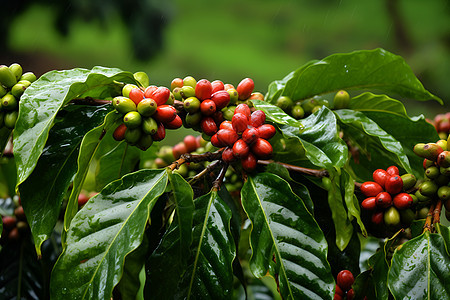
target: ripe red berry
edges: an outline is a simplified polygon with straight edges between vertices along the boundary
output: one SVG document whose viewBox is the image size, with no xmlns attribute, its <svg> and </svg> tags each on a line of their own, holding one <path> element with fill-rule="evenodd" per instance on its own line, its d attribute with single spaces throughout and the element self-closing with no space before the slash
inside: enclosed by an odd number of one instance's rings
<svg viewBox="0 0 450 300">
<path fill-rule="evenodd" d="M 336 294 L 342 297 L 345 296 L 345 292 L 339 287 L 340 286 L 336 284 L 335 293 Z"/>
<path fill-rule="evenodd" d="M 386 191 L 391 194 L 394 195 L 401 192 L 403 188 L 403 182 L 402 178 L 398 175 L 392 175 L 394 176 L 390 176 L 386 181 L 385 186 Z"/>
<path fill-rule="evenodd" d="M 227 129 L 220 129 L 217 133 L 217 137 L 222 144 L 232 147 L 239 137 L 237 133 L 233 130 Z"/>
<path fill-rule="evenodd" d="M 343 296 L 339 295 L 340 294 L 335 294 L 333 298 L 333 300 L 343 300 L 344 299 Z"/>
<path fill-rule="evenodd" d="M 235 155 L 234 157 L 233 151 L 231 147 L 227 147 L 222 153 L 222 157 L 223 161 L 229 163 L 235 160 Z"/>
<path fill-rule="evenodd" d="M 384 187 L 387 179 L 390 175 L 384 170 L 382 169 L 378 169 L 373 172 L 373 177 L 374 181 L 378 183 L 380 186 Z"/>
<path fill-rule="evenodd" d="M 232 124 L 233 128 L 238 134 L 242 133 L 245 129 L 247 129 L 248 124 L 248 120 L 246 116 L 244 114 L 240 113 L 235 113 L 232 118 Z"/>
<path fill-rule="evenodd" d="M 171 85 L 171 90 L 172 90 L 178 87 L 179 88 L 183 87 L 183 79 L 179 78 L 176 78 L 172 80 Z"/>
<path fill-rule="evenodd" d="M 158 121 L 158 125 L 157 130 L 155 134 L 151 135 L 154 142 L 155 141 L 160 141 L 164 139 L 165 137 L 165 128 L 163 124 L 159 122 Z"/>
<path fill-rule="evenodd" d="M 239 83 L 236 89 L 238 93 L 239 97 L 239 100 L 245 100 L 249 98 L 253 91 L 254 87 L 254 83 L 252 79 L 250 78 L 245 78 Z"/>
<path fill-rule="evenodd" d="M 9 230 L 15 227 L 16 223 L 16 218 L 12 216 L 4 216 L 2 217 L 3 227 L 8 230 Z"/>
<path fill-rule="evenodd" d="M 260 138 L 258 138 L 251 147 L 251 150 L 258 159 L 266 159 L 270 158 L 273 152 L 273 149 L 271 145 L 267 140 Z"/>
<path fill-rule="evenodd" d="M 197 144 L 197 138 L 192 135 L 187 135 L 183 140 L 184 143 L 186 147 L 188 153 L 195 151 L 199 146 Z"/>
<path fill-rule="evenodd" d="M 159 88 L 158 87 L 154 85 L 150 85 L 152 86 L 148 86 L 145 90 L 144 93 L 144 97 L 147 98 L 151 98 L 152 95 L 154 91 L 155 91 Z"/>
<path fill-rule="evenodd" d="M 395 195 L 393 199 L 394 206 L 399 209 L 405 209 L 410 208 L 413 204 L 413 199 L 410 194 L 406 193 L 400 193 L 396 195 Z"/>
<path fill-rule="evenodd" d="M 181 127 L 182 125 L 182 118 L 181 120 L 180 116 L 176 115 L 176 117 L 171 121 L 172 122 L 164 123 L 165 128 L 168 129 L 177 129 Z"/>
<path fill-rule="evenodd" d="M 257 165 L 257 160 L 255 156 L 251 153 L 250 152 L 247 156 L 241 159 L 241 163 L 244 170 L 248 172 L 254 171 Z"/>
<path fill-rule="evenodd" d="M 248 128 L 244 131 L 242 135 L 242 139 L 249 145 L 252 145 L 259 137 L 259 133 L 257 129 L 253 127 L 252 128 Z"/>
<path fill-rule="evenodd" d="M 12 241 L 17 241 L 18 239 L 19 241 L 20 235 L 19 231 L 17 227 L 15 227 L 9 232 L 8 236 L 8 239 Z"/>
<path fill-rule="evenodd" d="M 144 97 L 144 93 L 141 89 L 137 88 L 133 88 L 130 92 L 129 94 L 129 98 L 137 105 Z"/>
<path fill-rule="evenodd" d="M 206 79 L 202 79 L 198 81 L 195 87 L 195 94 L 198 99 L 201 100 L 209 99 L 211 97 L 212 91 L 212 84 Z"/>
<path fill-rule="evenodd" d="M 154 90 L 149 98 L 151 98 L 155 100 L 158 106 L 163 105 L 166 103 L 170 96 L 170 91 L 168 88 L 164 87 L 159 87 L 155 90 Z"/>
<path fill-rule="evenodd" d="M 391 195 L 387 192 L 380 192 L 376 197 L 375 199 L 377 207 L 384 208 L 386 208 L 392 205 L 392 199 Z"/>
<path fill-rule="evenodd" d="M 245 115 L 248 118 L 246 119 L 250 119 L 251 113 L 251 111 L 247 104 L 240 103 L 242 104 L 237 105 L 235 109 L 234 114 L 240 113 Z"/>
<path fill-rule="evenodd" d="M 206 117 L 202 119 L 200 123 L 202 131 L 207 135 L 210 136 L 214 135 L 217 131 L 218 129 L 216 124 L 213 118 L 211 117 Z"/>
<path fill-rule="evenodd" d="M 375 197 L 381 192 L 383 192 L 383 188 L 377 183 L 375 182 L 367 181 L 362 184 L 360 188 L 361 192 L 367 197 Z"/>
<path fill-rule="evenodd" d="M 116 141 L 120 141 L 124 140 L 125 136 L 125 132 L 127 128 L 125 124 L 123 123 L 121 123 L 115 130 L 113 133 L 113 137 Z"/>
<path fill-rule="evenodd" d="M 399 175 L 399 169 L 395 166 L 391 166 L 387 168 L 386 171 L 388 174 L 392 176 L 393 175 Z"/>
<path fill-rule="evenodd" d="M 212 145 L 218 148 L 221 148 L 227 146 L 227 145 L 222 142 L 218 139 L 218 135 L 217 134 L 213 134 L 215 135 L 211 136 L 211 140 L 210 141 Z"/>
<path fill-rule="evenodd" d="M 376 197 L 368 197 L 362 201 L 361 206 L 366 210 L 372 210 L 376 208 Z"/>
<path fill-rule="evenodd" d="M 350 290 L 354 282 L 354 277 L 352 273 L 348 270 L 343 270 L 339 272 L 337 276 L 337 284 L 342 290 L 346 292 L 346 291 Z"/>
<path fill-rule="evenodd" d="M 235 142 L 232 149 L 235 156 L 241 158 L 245 157 L 249 155 L 250 149 L 248 145 L 241 139 L 239 139 L 239 140 Z"/>
<path fill-rule="evenodd" d="M 215 102 L 210 99 L 206 99 L 208 100 L 204 100 L 200 105 L 200 109 L 203 115 L 209 116 L 213 115 L 216 111 L 216 106 Z"/>
<path fill-rule="evenodd" d="M 354 291 L 355 290 L 351 289 L 347 291 L 346 298 L 348 300 L 353 300 L 355 295 Z"/>
<path fill-rule="evenodd" d="M 228 84 L 224 84 L 224 90 L 235 89 L 234 85 L 227 83 Z"/>
<path fill-rule="evenodd" d="M 259 127 L 265 123 L 266 117 L 265 113 L 261 110 L 257 110 L 253 112 L 250 117 L 250 125 L 254 126 L 255 127 Z"/>
<path fill-rule="evenodd" d="M 186 153 L 188 152 L 185 144 L 183 143 L 178 143 L 172 147 L 172 152 L 175 159 L 179 159 L 181 155 Z"/>
<path fill-rule="evenodd" d="M 215 81 L 211 82 L 212 88 L 212 94 L 213 94 L 218 91 L 223 90 L 224 90 L 224 83 L 222 81 L 218 80 L 213 80 Z"/>
<path fill-rule="evenodd" d="M 373 224 L 379 225 L 383 222 L 384 218 L 384 212 L 382 211 L 375 211 L 372 215 L 371 220 Z"/>
<path fill-rule="evenodd" d="M 164 123 L 168 123 L 172 121 L 176 118 L 177 115 L 176 110 L 173 106 L 169 105 L 158 105 L 158 106 L 155 113 L 154 113 L 152 117 L 157 121 Z"/>
<path fill-rule="evenodd" d="M 85 193 L 80 193 L 78 197 L 78 207 L 80 207 L 84 205 L 88 202 L 89 198 Z"/>
<path fill-rule="evenodd" d="M 227 129 L 234 130 L 232 124 L 232 122 L 230 121 L 225 121 L 221 122 L 221 123 L 219 127 L 221 129 Z"/>
<path fill-rule="evenodd" d="M 216 105 L 218 110 L 219 110 L 225 107 L 229 104 L 230 100 L 230 96 L 228 92 L 224 90 L 219 90 L 211 95 L 211 100 L 215 102 Z"/>
<path fill-rule="evenodd" d="M 260 137 L 265 139 L 268 140 L 274 136 L 276 132 L 276 130 L 274 126 L 269 124 L 264 124 L 260 126 L 257 129 Z"/>
</svg>

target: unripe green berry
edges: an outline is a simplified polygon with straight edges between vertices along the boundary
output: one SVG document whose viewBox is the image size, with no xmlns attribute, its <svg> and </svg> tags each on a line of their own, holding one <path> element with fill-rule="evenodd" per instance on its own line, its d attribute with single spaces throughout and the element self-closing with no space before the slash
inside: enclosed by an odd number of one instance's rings
<svg viewBox="0 0 450 300">
<path fill-rule="evenodd" d="M 187 112 L 191 114 L 195 113 L 199 111 L 201 102 L 200 101 L 198 98 L 194 97 L 190 97 L 186 99 L 185 99 L 183 103 L 184 109 Z"/>
<path fill-rule="evenodd" d="M 17 63 L 14 63 L 10 65 L 9 68 L 14 75 L 17 81 L 21 78 L 23 70 L 21 65 Z"/>
<path fill-rule="evenodd" d="M 4 118 L 4 125 L 9 129 L 14 129 L 16 121 L 17 121 L 18 115 L 18 111 L 13 111 L 9 112 L 6 112 Z"/>
<path fill-rule="evenodd" d="M 334 97 L 333 104 L 334 102 L 334 109 L 344 109 L 349 107 L 350 99 L 350 97 L 348 93 L 344 90 L 339 90 Z"/>
<path fill-rule="evenodd" d="M 403 190 L 406 191 L 414 187 L 416 183 L 417 180 L 413 174 L 405 174 L 401 176 L 403 183 Z"/>
<path fill-rule="evenodd" d="M 195 97 L 195 88 L 189 85 L 186 85 L 181 88 L 180 93 L 183 99 L 186 99 L 190 97 Z"/>
<path fill-rule="evenodd" d="M 10 111 L 15 110 L 18 106 L 18 102 L 17 100 L 12 94 L 8 93 L 3 97 L 1 101 L 2 107 L 3 108 Z"/>
<path fill-rule="evenodd" d="M 304 112 L 303 107 L 302 109 L 301 105 L 295 105 L 292 109 L 291 114 L 293 118 L 297 119 L 301 119 L 303 118 L 305 113 Z"/>
<path fill-rule="evenodd" d="M 26 80 L 32 83 L 37 79 L 35 74 L 32 72 L 28 72 L 24 73 L 20 78 L 20 82 L 22 80 Z"/>
<path fill-rule="evenodd" d="M 190 86 L 194 88 L 195 88 L 195 87 L 197 83 L 196 79 L 194 77 L 190 76 L 186 76 L 183 80 L 183 86 Z M 194 94 L 195 96 L 195 91 Z"/>
<path fill-rule="evenodd" d="M 122 96 L 129 98 L 130 93 L 132 89 L 137 88 L 138 88 L 138 86 L 134 84 L 126 84 L 122 89 Z"/>
<path fill-rule="evenodd" d="M 136 128 L 140 126 L 142 122 L 142 118 L 139 112 L 133 111 L 126 113 L 123 119 L 124 124 L 130 129 Z"/>
<path fill-rule="evenodd" d="M 287 96 L 280 96 L 277 100 L 276 105 L 282 109 L 284 111 L 288 111 L 292 110 L 293 104 L 293 102 L 291 98 Z"/>
</svg>

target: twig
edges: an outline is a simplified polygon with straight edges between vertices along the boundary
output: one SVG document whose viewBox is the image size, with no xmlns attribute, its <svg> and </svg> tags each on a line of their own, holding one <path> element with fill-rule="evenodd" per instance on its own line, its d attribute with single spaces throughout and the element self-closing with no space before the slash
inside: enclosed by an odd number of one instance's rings
<svg viewBox="0 0 450 300">
<path fill-rule="evenodd" d="M 313 169 L 301 167 L 284 163 L 271 160 L 258 160 L 258 164 L 267 165 L 271 163 L 276 163 L 281 165 L 285 167 L 286 169 L 304 174 L 321 178 L 322 177 L 329 177 L 329 174 L 327 170 L 323 169 Z"/>
<path fill-rule="evenodd" d="M 192 178 L 188 183 L 191 185 L 193 183 L 197 181 L 207 174 L 208 173 L 215 169 L 221 162 L 220 160 L 216 160 L 209 165 L 199 173 Z"/>
<path fill-rule="evenodd" d="M 213 183 L 212 191 L 217 191 L 219 190 L 225 176 L 225 174 L 227 170 L 229 165 L 226 163 L 225 162 L 221 169 L 217 178 Z"/>
<path fill-rule="evenodd" d="M 442 201 L 440 198 L 437 203 L 433 212 L 433 225 L 434 227 L 436 223 L 440 223 L 440 217 L 442 206 Z"/>
<path fill-rule="evenodd" d="M 111 104 L 111 102 L 110 100 L 98 99 L 93 98 L 88 96 L 89 97 L 81 98 L 76 98 L 71 100 L 70 102 L 76 105 L 81 105 L 100 106 L 106 104 Z"/>
<path fill-rule="evenodd" d="M 216 152 L 208 152 L 201 154 L 196 155 L 187 153 L 181 155 L 179 159 L 174 162 L 170 165 L 167 167 L 169 168 L 173 171 L 174 169 L 178 169 L 182 164 L 187 163 L 197 163 L 207 161 L 213 161 L 218 160 L 221 158 L 223 150 L 219 150 Z"/>
<path fill-rule="evenodd" d="M 431 205 L 429 211 L 427 215 L 426 221 L 423 228 L 424 228 L 424 232 L 427 231 L 431 232 L 431 226 L 433 214 L 434 209 L 434 205 Z"/>
<path fill-rule="evenodd" d="M 177 111 L 183 111 L 184 109 L 184 105 L 182 101 L 174 100 L 174 104 L 173 105 Z"/>
</svg>

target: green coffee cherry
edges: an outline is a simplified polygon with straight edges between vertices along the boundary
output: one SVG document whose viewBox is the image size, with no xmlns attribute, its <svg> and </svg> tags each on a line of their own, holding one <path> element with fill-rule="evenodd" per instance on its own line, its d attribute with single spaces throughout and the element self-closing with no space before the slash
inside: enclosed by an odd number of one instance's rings
<svg viewBox="0 0 450 300">
<path fill-rule="evenodd" d="M 126 97 L 120 96 L 113 98 L 113 105 L 117 111 L 123 114 L 125 114 L 131 111 L 137 111 L 137 108 L 135 103 L 130 99 Z"/>
<path fill-rule="evenodd" d="M 428 159 L 434 161 L 436 161 L 439 154 L 443 151 L 442 148 L 435 143 L 429 143 L 425 144 L 423 143 L 419 143 L 415 145 L 413 150 L 415 154 L 419 156 L 420 157 Z"/>
<path fill-rule="evenodd" d="M 182 98 L 186 99 L 190 97 L 195 97 L 195 88 L 189 85 L 186 85 L 181 88 L 180 93 L 182 97 Z"/>
<path fill-rule="evenodd" d="M 150 81 L 148 76 L 145 72 L 139 71 L 134 73 L 133 76 L 143 87 L 148 87 L 150 85 Z"/>
<path fill-rule="evenodd" d="M 223 115 L 225 120 L 231 121 L 234 114 L 234 112 L 236 108 L 236 106 L 229 106 L 222 109 Z"/>
<path fill-rule="evenodd" d="M 425 176 L 430 179 L 436 179 L 440 174 L 439 168 L 435 166 L 429 166 L 425 171 Z"/>
<path fill-rule="evenodd" d="M 450 199 L 450 187 L 448 186 L 442 186 L 438 188 L 437 194 L 440 200 L 447 201 L 445 200 Z"/>
<path fill-rule="evenodd" d="M 131 90 L 135 88 L 138 88 L 138 86 L 134 84 L 126 84 L 122 89 L 122 94 L 123 96 L 128 98 Z"/>
<path fill-rule="evenodd" d="M 306 115 L 307 114 L 311 114 L 313 109 L 316 105 L 316 101 L 313 101 L 313 99 L 307 99 L 302 102 L 301 105 Z"/>
<path fill-rule="evenodd" d="M 7 94 L 7 90 L 0 84 L 0 98 L 1 98 Z"/>
<path fill-rule="evenodd" d="M 144 151 L 145 151 L 153 144 L 153 140 L 151 136 L 151 135 L 146 134 L 142 134 L 136 146 L 140 149 Z"/>
<path fill-rule="evenodd" d="M 196 113 L 188 113 L 186 116 L 185 121 L 187 126 L 189 127 L 193 127 L 200 124 L 202 117 L 201 111 Z"/>
<path fill-rule="evenodd" d="M 165 104 L 168 105 L 173 105 L 175 101 L 175 97 L 173 93 L 171 91 L 169 97 L 167 100 Z"/>
<path fill-rule="evenodd" d="M 2 105 L 3 108 L 10 111 L 15 110 L 18 106 L 18 102 L 17 100 L 12 94 L 8 93 L 3 97 L 1 101 Z"/>
<path fill-rule="evenodd" d="M 386 225 L 391 226 L 396 226 L 401 223 L 400 222 L 401 218 L 399 213 L 397 209 L 393 206 L 392 206 L 386 210 L 384 214 L 384 221 Z"/>
<path fill-rule="evenodd" d="M 1 66 L 0 69 L 0 83 L 2 84 L 8 88 L 12 88 L 17 82 L 17 80 L 14 74 L 11 70 L 11 69 L 6 66 Z"/>
<path fill-rule="evenodd" d="M 141 129 L 139 128 L 127 128 L 127 130 L 125 132 L 125 139 L 129 144 L 133 145 L 137 143 L 141 137 L 142 133 Z"/>
<path fill-rule="evenodd" d="M 177 173 L 184 177 L 186 177 L 188 175 L 189 171 L 188 167 L 184 164 L 179 167 L 179 168 L 174 170 L 173 172 Z"/>
<path fill-rule="evenodd" d="M 230 96 L 230 100 L 229 104 L 231 105 L 236 104 L 239 98 L 239 96 L 237 90 L 233 88 L 229 89 L 227 91 Z"/>
<path fill-rule="evenodd" d="M 142 122 L 142 118 L 139 112 L 133 111 L 126 113 L 123 119 L 124 124 L 130 129 L 136 128 L 140 126 Z"/>
<path fill-rule="evenodd" d="M 292 109 L 291 114 L 293 118 L 297 119 L 301 119 L 303 118 L 305 113 L 304 112 L 303 107 L 302 109 L 301 105 L 295 105 Z"/>
<path fill-rule="evenodd" d="M 425 219 L 427 216 L 429 211 L 429 207 L 425 207 L 427 206 L 423 207 L 419 210 L 417 212 L 416 218 L 419 219 Z"/>
<path fill-rule="evenodd" d="M 137 107 L 137 111 L 144 117 L 149 117 L 153 115 L 156 111 L 157 107 L 157 104 L 155 100 L 148 98 L 144 98 L 138 103 Z"/>
<path fill-rule="evenodd" d="M 149 117 L 147 118 L 143 118 L 142 123 L 142 131 L 148 135 L 152 135 L 156 133 L 157 131 L 158 125 L 156 121 L 153 118 Z"/>
<path fill-rule="evenodd" d="M 293 106 L 293 102 L 291 98 L 287 96 L 282 96 L 277 99 L 276 104 L 279 107 L 284 111 L 291 111 Z"/>
<path fill-rule="evenodd" d="M 199 99 L 195 97 L 190 97 L 186 99 L 185 99 L 183 103 L 185 111 L 191 114 L 195 113 L 200 110 L 200 105 L 201 103 Z"/>
<path fill-rule="evenodd" d="M 167 164 L 169 164 L 176 160 L 173 154 L 172 147 L 170 146 L 164 145 L 166 146 L 162 146 L 159 151 L 158 156 L 163 159 L 163 161 Z"/>
<path fill-rule="evenodd" d="M 404 210 L 400 210 L 399 213 L 400 211 L 401 222 L 406 225 L 408 226 L 414 221 L 416 216 L 415 212 L 411 209 L 406 209 Z"/>
<path fill-rule="evenodd" d="M 445 176 L 449 177 L 450 175 L 450 167 L 444 168 L 445 167 L 440 167 L 440 173 Z"/>
<path fill-rule="evenodd" d="M 35 74 L 32 72 L 28 72 L 24 73 L 20 78 L 20 82 L 22 80 L 26 80 L 30 82 L 31 83 L 33 83 L 37 79 Z"/>
<path fill-rule="evenodd" d="M 18 83 L 12 87 L 11 92 L 12 95 L 17 98 L 20 98 L 21 96 L 24 92 L 27 87 L 22 84 Z"/>
<path fill-rule="evenodd" d="M 440 174 L 438 174 L 440 175 L 436 178 L 434 180 L 438 186 L 443 186 L 448 184 L 449 182 L 450 184 L 450 178 L 447 176 Z"/>
<path fill-rule="evenodd" d="M 13 111 L 9 112 L 6 112 L 4 118 L 4 125 L 9 129 L 14 129 L 16 121 L 17 121 L 18 115 L 18 111 Z"/>
<path fill-rule="evenodd" d="M 181 88 L 177 87 L 175 88 L 174 88 L 172 92 L 176 100 L 177 100 L 181 101 L 183 97 L 182 98 L 181 92 Z"/>
<path fill-rule="evenodd" d="M 315 106 L 314 106 L 311 112 L 312 114 L 318 111 L 322 108 L 322 105 L 317 105 Z"/>
<path fill-rule="evenodd" d="M 413 188 L 417 181 L 414 175 L 412 174 L 405 174 L 401 176 L 403 183 L 403 190 L 406 191 L 412 188 Z"/>
<path fill-rule="evenodd" d="M 14 75 L 17 81 L 21 78 L 23 70 L 20 64 L 16 63 L 14 63 L 10 65 L 9 68 Z"/>
<path fill-rule="evenodd" d="M 333 104 L 334 102 L 334 109 L 344 109 L 349 107 L 350 99 L 350 97 L 348 93 L 344 90 L 339 90 L 334 97 Z"/>
<path fill-rule="evenodd" d="M 31 82 L 27 80 L 20 80 L 16 83 L 19 84 L 21 84 L 27 88 L 28 87 L 31 85 Z"/>
<path fill-rule="evenodd" d="M 446 151 L 447 149 L 447 140 L 441 139 L 437 141 L 436 144 L 442 148 L 442 150 Z"/>
<path fill-rule="evenodd" d="M 432 200 L 431 199 L 431 198 L 422 194 L 419 189 L 415 192 L 415 196 L 417 197 L 419 203 L 426 203 Z"/>
<path fill-rule="evenodd" d="M 431 197 L 435 195 L 437 192 L 438 188 L 437 184 L 433 181 L 424 181 L 419 188 L 420 193 L 425 196 Z"/>
<path fill-rule="evenodd" d="M 191 86 L 192 88 L 196 88 L 195 87 L 197 83 L 196 79 L 194 77 L 190 76 L 186 76 L 183 80 L 183 86 Z"/>
</svg>

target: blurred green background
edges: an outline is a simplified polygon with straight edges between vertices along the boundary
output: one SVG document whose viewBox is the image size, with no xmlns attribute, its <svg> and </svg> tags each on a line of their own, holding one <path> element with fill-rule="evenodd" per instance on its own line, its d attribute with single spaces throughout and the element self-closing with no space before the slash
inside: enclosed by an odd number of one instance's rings
<svg viewBox="0 0 450 300">
<path fill-rule="evenodd" d="M 450 109 L 450 0 L 391 0 L 369 1 L 347 0 L 336 1 L 326 0 L 307 1 L 281 0 L 248 1 L 228 0 L 207 1 L 203 0 L 174 0 L 158 1 L 154 0 L 106 1 L 95 0 L 67 1 L 48 0 L 42 1 L 3 1 L 0 23 L 2 36 L 0 51 L 0 63 L 20 62 L 26 70 L 40 75 L 50 70 L 78 67 L 90 68 L 96 65 L 119 68 L 129 71 L 146 71 L 154 84 L 168 86 L 173 78 L 191 75 L 197 78 L 217 79 L 234 84 L 246 77 L 253 77 L 258 91 L 265 93 L 270 82 L 283 78 L 287 74 L 312 59 L 320 59 L 332 54 L 379 47 L 403 56 L 427 89 L 445 101 L 444 107 L 432 102 L 424 103 L 405 102 L 410 115 L 425 114 L 428 118 Z"/>
</svg>

